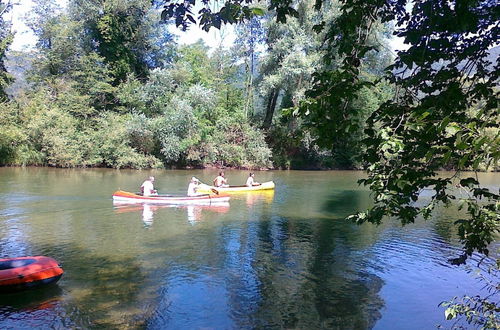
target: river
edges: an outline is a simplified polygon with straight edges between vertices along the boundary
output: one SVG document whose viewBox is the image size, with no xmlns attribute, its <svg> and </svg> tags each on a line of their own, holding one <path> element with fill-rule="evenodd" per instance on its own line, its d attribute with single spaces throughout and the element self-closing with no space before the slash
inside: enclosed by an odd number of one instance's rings
<svg viewBox="0 0 500 330">
<path fill-rule="evenodd" d="M 96 169 L 0 168 L 0 257 L 40 255 L 50 256 L 60 262 L 65 272 L 58 284 L 40 289 L 0 296 L 0 328 L 122 328 L 175 329 L 280 329 L 284 328 L 317 329 L 430 329 L 442 324 L 449 327 L 439 303 L 452 297 L 479 293 L 483 285 L 464 267 L 451 266 L 446 259 L 459 255 L 460 247 L 453 224 L 457 216 L 452 209 L 438 209 L 433 219 L 402 227 L 397 221 L 389 220 L 378 227 L 368 223 L 360 226 L 345 221 L 343 217 L 370 206 L 370 195 L 366 188 L 358 186 L 356 182 L 364 174 L 350 171 L 309 172 L 305 171 L 257 171 L 255 179 L 260 182 L 273 180 L 276 184 L 275 192 L 235 195 L 228 203 L 215 206 L 171 207 L 167 206 L 113 205 L 111 195 L 116 190 L 136 191 L 146 177 L 154 174 L 156 187 L 160 193 L 184 194 L 192 175 L 208 183 L 218 174 L 215 170 L 167 170 L 145 171 Z M 243 184 L 249 172 L 226 170 L 230 184 Z M 481 174 L 480 180 L 498 190 L 500 174 Z"/>
</svg>

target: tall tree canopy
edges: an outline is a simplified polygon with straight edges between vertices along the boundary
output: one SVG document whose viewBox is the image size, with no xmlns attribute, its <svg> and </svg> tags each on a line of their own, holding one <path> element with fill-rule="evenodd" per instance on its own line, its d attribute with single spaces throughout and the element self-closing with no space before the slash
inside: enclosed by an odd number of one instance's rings
<svg viewBox="0 0 500 330">
<path fill-rule="evenodd" d="M 85 0 L 77 0 L 69 2 L 69 12 L 71 19 L 81 24 L 81 31 L 85 32 L 81 39 L 83 44 L 87 49 L 91 49 L 99 54 L 107 65 L 114 80 L 114 85 L 125 80 L 128 74 L 132 74 L 143 79 L 147 78 L 149 69 L 156 67 L 164 67 L 171 62 L 173 54 L 172 50 L 173 36 L 168 30 L 166 24 L 161 24 L 159 15 L 150 1 L 143 0 L 139 1 L 104 0 L 95 1 Z"/>
</svg>

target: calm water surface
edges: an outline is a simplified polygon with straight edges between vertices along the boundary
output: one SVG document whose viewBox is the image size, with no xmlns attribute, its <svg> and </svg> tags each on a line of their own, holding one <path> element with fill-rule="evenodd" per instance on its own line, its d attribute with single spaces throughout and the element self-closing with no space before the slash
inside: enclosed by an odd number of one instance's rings
<svg viewBox="0 0 500 330">
<path fill-rule="evenodd" d="M 35 255 L 51 256 L 61 263 L 65 272 L 59 284 L 32 291 L 0 296 L 0 328 L 140 328 L 163 329 L 271 329 L 276 328 L 327 329 L 430 329 L 439 324 L 452 326 L 444 320 L 444 310 L 437 304 L 456 295 L 480 293 L 482 285 L 465 268 L 449 266 L 446 260 L 459 254 L 459 246 L 451 224 L 457 218 L 453 210 L 438 210 L 434 219 L 401 228 L 397 222 L 389 221 L 378 227 L 369 224 L 357 226 L 342 220 L 346 215 L 370 206 L 369 193 L 355 183 L 363 174 L 356 172 L 257 172 L 256 181 L 274 180 L 277 185 L 275 193 L 245 194 L 234 196 L 229 203 L 215 206 L 170 207 L 166 206 L 113 205 L 111 194 L 118 189 L 136 191 L 146 176 L 155 175 L 159 193 L 184 194 L 189 180 L 193 175 L 208 183 L 215 177 L 216 171 L 179 171 L 73 170 L 37 168 L 0 168 L 0 257 Z M 245 171 L 226 171 L 231 184 L 244 184 L 247 175 Z M 484 174 L 481 179 L 489 186 L 498 189 L 500 174 Z"/>
</svg>

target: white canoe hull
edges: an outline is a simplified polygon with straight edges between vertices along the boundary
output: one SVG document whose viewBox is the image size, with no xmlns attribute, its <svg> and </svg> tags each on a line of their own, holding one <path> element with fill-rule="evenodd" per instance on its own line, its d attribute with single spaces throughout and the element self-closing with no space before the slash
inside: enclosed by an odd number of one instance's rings
<svg viewBox="0 0 500 330">
<path fill-rule="evenodd" d="M 122 191 L 118 191 L 113 194 L 113 201 L 121 203 L 137 203 L 160 204 L 183 205 L 206 205 L 218 203 L 226 203 L 230 200 L 230 196 L 226 195 L 211 195 L 191 196 L 193 197 L 185 196 L 149 196 L 147 197 L 127 192 Z"/>
</svg>

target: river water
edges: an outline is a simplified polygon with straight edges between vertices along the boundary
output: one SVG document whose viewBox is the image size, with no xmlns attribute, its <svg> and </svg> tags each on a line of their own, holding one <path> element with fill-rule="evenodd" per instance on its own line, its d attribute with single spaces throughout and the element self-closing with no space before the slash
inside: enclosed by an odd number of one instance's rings
<svg viewBox="0 0 500 330">
<path fill-rule="evenodd" d="M 154 175 L 159 193 L 185 194 L 189 180 L 193 175 L 208 183 L 217 175 L 215 170 L 138 171 L 101 169 L 75 170 L 40 168 L 0 168 L 0 257 L 43 255 L 55 258 L 65 270 L 64 277 L 55 285 L 31 291 L 0 295 L 0 328 L 122 328 L 177 329 L 321 329 L 431 329 L 440 324 L 451 327 L 444 319 L 444 309 L 437 304 L 452 297 L 480 293 L 483 285 L 464 267 L 451 266 L 446 259 L 459 255 L 460 247 L 452 226 L 458 215 L 451 209 L 438 209 L 433 219 L 402 227 L 395 221 L 388 220 L 380 226 L 366 224 L 359 226 L 345 221 L 343 217 L 370 206 L 370 193 L 355 182 L 363 176 L 362 172 L 334 171 L 329 172 L 277 171 L 257 172 L 255 180 L 261 182 L 273 180 L 276 184 L 275 192 L 234 195 L 229 203 L 215 206 L 170 207 L 166 206 L 114 205 L 110 196 L 116 190 L 136 191 L 146 176 Z M 230 184 L 243 184 L 248 173 L 229 169 L 226 173 Z M 500 174 L 482 174 L 480 180 L 498 190 Z"/>
</svg>

